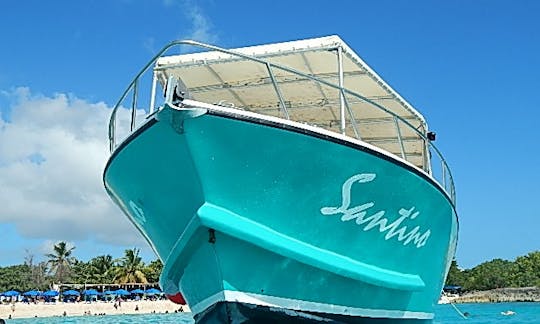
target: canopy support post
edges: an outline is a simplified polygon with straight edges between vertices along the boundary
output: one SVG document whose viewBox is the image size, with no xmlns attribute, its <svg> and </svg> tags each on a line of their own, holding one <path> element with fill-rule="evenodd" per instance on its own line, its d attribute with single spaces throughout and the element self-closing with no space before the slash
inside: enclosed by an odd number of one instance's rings
<svg viewBox="0 0 540 324">
<path fill-rule="evenodd" d="M 351 119 L 352 127 L 353 125 L 353 130 L 357 139 L 361 140 L 361 138 L 356 120 L 352 110 L 343 92 L 343 89 L 340 90 L 340 91 L 344 99 L 344 102 L 348 112 Z"/>
<path fill-rule="evenodd" d="M 339 82 L 340 94 L 339 92 L 340 98 L 340 130 L 341 134 L 345 134 L 346 123 L 345 122 L 345 102 L 343 90 L 344 83 L 343 66 L 342 51 L 342 47 L 338 46 L 337 50 L 338 66 L 338 72 Z"/>
<path fill-rule="evenodd" d="M 153 74 L 152 86 L 151 90 L 150 105 L 149 112 L 150 114 L 154 112 L 155 99 L 157 83 L 157 76 L 155 72 Z"/>
<path fill-rule="evenodd" d="M 431 162 L 430 144 L 428 139 L 424 138 L 425 148 L 425 169 L 428 174 L 432 175 Z"/>
<path fill-rule="evenodd" d="M 406 156 L 404 147 L 402 139 L 401 133 L 398 122 L 398 120 L 395 116 L 393 117 L 397 133 L 397 136 L 400 147 L 401 153 L 401 157 L 405 160 L 406 160 Z"/>
</svg>

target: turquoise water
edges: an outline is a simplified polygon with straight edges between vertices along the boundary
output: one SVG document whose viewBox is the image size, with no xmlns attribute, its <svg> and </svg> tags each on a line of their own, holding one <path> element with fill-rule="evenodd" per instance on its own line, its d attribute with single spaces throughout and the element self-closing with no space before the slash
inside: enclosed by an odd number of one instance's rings
<svg viewBox="0 0 540 324">
<path fill-rule="evenodd" d="M 435 323 L 453 324 L 454 323 L 470 324 L 475 323 L 475 324 L 502 323 L 507 324 L 530 323 L 540 323 L 540 303 L 498 303 L 472 304 L 457 304 L 456 307 L 463 313 L 468 312 L 470 315 L 468 319 L 464 320 L 451 305 L 437 305 L 435 309 L 436 318 Z M 510 316 L 503 316 L 501 313 L 509 310 L 513 311 L 517 314 Z"/>
<path fill-rule="evenodd" d="M 459 304 L 455 306 L 462 312 L 467 312 L 471 315 L 466 321 L 453 309 L 451 305 L 437 305 L 435 311 L 436 314 L 435 323 L 440 324 L 452 324 L 456 323 L 465 324 L 475 324 L 502 323 L 507 324 L 530 323 L 540 323 L 540 303 L 498 303 L 494 304 Z M 121 315 L 78 317 L 65 317 L 45 318 L 17 319 L 6 321 L 6 323 L 30 324 L 75 323 L 104 323 L 127 324 L 152 323 L 175 323 L 188 324 L 193 323 L 191 315 L 183 313 L 176 313 L 172 314 Z M 510 316 L 504 316 L 500 313 L 509 310 L 513 311 L 517 314 Z"/>
</svg>

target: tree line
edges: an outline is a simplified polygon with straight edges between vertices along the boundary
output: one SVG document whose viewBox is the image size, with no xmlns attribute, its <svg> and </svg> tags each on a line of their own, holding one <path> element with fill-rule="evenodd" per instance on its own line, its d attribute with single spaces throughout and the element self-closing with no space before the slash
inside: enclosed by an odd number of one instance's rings
<svg viewBox="0 0 540 324">
<path fill-rule="evenodd" d="M 35 263 L 33 255 L 27 254 L 23 264 L 4 267 L 0 267 L 0 292 L 14 289 L 20 291 L 26 291 L 34 289 L 43 290 L 50 289 L 52 284 L 70 283 L 75 284 L 111 284 L 134 283 L 157 283 L 163 266 L 159 259 L 145 264 L 139 254 L 140 250 L 136 248 L 126 250 L 123 257 L 115 259 L 110 255 L 101 255 L 93 258 L 87 262 L 78 260 L 72 255 L 75 247 L 69 247 L 64 241 L 54 245 L 52 253 L 46 255 L 47 260 Z"/>
<path fill-rule="evenodd" d="M 495 259 L 481 264 L 471 269 L 461 270 L 455 260 L 452 262 L 448 276 L 447 275 L 446 285 L 454 285 L 461 286 L 464 291 L 483 290 L 488 290 L 497 288 L 518 287 L 530 287 L 535 286 L 540 287 L 540 251 L 536 251 L 523 256 L 518 256 L 514 262 L 501 259 Z"/>
<path fill-rule="evenodd" d="M 96 284 L 149 283 L 158 282 L 163 265 L 158 259 L 146 264 L 139 255 L 140 250 L 136 248 L 126 250 L 123 257 L 115 259 L 110 255 L 100 255 L 86 262 L 78 260 L 72 255 L 75 247 L 70 247 L 64 242 L 60 242 L 53 247 L 53 252 L 46 255 L 48 260 L 36 263 L 32 255 L 27 255 L 23 264 L 4 267 L 0 267 L 0 292 L 13 289 L 23 291 L 34 289 L 43 290 L 49 289 L 53 283 Z M 535 286 L 540 287 L 540 251 L 535 251 L 511 261 L 500 259 L 495 259 L 483 263 L 471 269 L 460 269 L 455 259 L 452 263 L 446 281 L 446 285 L 452 285 L 461 286 L 464 291 L 483 290 L 511 287 L 528 287 Z"/>
</svg>

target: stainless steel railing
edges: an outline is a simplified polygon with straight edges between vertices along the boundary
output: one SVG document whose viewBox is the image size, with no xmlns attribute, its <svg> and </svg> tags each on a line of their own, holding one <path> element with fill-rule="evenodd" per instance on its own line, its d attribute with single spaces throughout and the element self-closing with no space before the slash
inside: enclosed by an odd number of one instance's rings
<svg viewBox="0 0 540 324">
<path fill-rule="evenodd" d="M 139 83 L 141 79 L 164 53 L 176 46 L 188 45 L 215 51 L 264 65 L 268 72 L 269 77 L 279 102 L 279 107 L 285 119 L 290 119 L 290 115 L 284 98 L 280 90 L 279 84 L 274 75 L 273 69 L 281 70 L 338 90 L 340 95 L 340 132 L 345 134 L 347 115 L 355 137 L 361 140 L 358 124 L 347 98 L 348 95 L 371 105 L 391 116 L 395 123 L 402 158 L 407 160 L 399 123 L 404 125 L 418 135 L 423 141 L 426 152 L 425 156 L 424 171 L 430 175 L 442 186 L 454 204 L 456 200 L 454 181 L 449 167 L 441 152 L 427 137 L 427 135 L 422 132 L 405 119 L 378 103 L 343 87 L 343 72 L 341 64 L 341 47 L 337 47 L 339 64 L 339 85 L 327 81 L 282 65 L 277 64 L 255 57 L 190 40 L 180 40 L 171 42 L 160 50 L 140 71 L 130 83 L 114 107 L 112 111 L 109 123 L 109 145 L 111 153 L 116 149 L 117 112 L 123 105 L 131 91 L 132 95 L 131 103 L 130 132 L 134 131 L 136 126 L 136 114 L 139 94 Z M 153 113 L 156 81 L 154 77 L 149 112 Z M 440 170 L 434 174 L 433 167 L 435 160 L 439 160 Z"/>
</svg>

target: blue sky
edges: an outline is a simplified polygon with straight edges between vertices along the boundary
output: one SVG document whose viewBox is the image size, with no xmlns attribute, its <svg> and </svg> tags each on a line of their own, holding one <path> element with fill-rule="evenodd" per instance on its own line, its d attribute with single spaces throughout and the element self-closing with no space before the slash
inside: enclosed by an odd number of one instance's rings
<svg viewBox="0 0 540 324">
<path fill-rule="evenodd" d="M 139 246 L 148 261 L 155 257 L 115 206 L 109 202 L 101 186 L 101 172 L 107 156 L 106 120 L 112 106 L 133 76 L 159 48 L 173 39 L 190 38 L 225 47 L 237 47 L 337 34 L 395 89 L 425 116 L 430 126 L 438 135 L 436 144 L 447 158 L 455 178 L 461 227 L 457 256 L 458 264 L 468 268 L 494 258 L 512 259 L 540 248 L 540 216 L 535 204 L 540 196 L 540 176 L 536 169 L 540 162 L 537 124 L 540 119 L 540 104 L 536 96 L 540 88 L 540 1 L 363 1 L 258 1 L 110 0 L 66 1 L 4 1 L 0 3 L 0 233 L 3 243 L 0 252 L 0 265 L 20 264 L 28 252 L 40 258 L 56 241 L 65 240 L 76 246 L 75 256 L 84 260 L 105 252 L 119 257 L 124 249 Z"/>
</svg>

